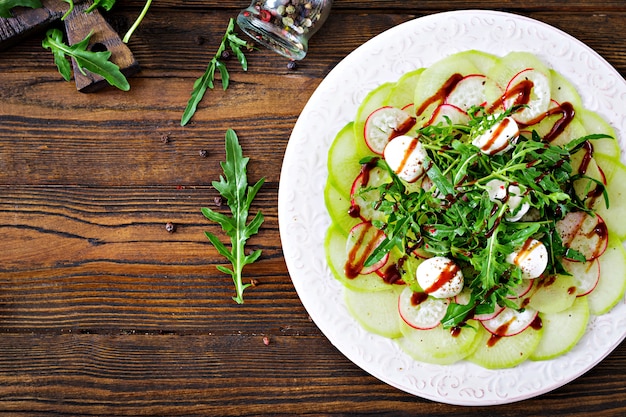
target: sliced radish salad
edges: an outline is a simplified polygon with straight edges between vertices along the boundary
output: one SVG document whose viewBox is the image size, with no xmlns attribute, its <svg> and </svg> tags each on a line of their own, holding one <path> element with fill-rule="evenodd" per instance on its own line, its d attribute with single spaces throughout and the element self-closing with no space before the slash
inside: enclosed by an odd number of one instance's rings
<svg viewBox="0 0 626 417">
<path fill-rule="evenodd" d="M 380 85 L 365 98 L 354 117 L 337 135 L 329 151 L 325 202 L 332 220 L 326 236 L 326 257 L 334 276 L 345 286 L 345 301 L 352 315 L 366 330 L 396 340 L 399 346 L 417 361 L 447 365 L 464 359 L 490 369 L 513 367 L 527 360 L 546 360 L 562 355 L 574 347 L 585 333 L 590 315 L 603 315 L 623 299 L 626 288 L 625 214 L 626 168 L 620 161 L 620 149 L 614 130 L 597 114 L 584 108 L 575 87 L 531 53 L 516 52 L 500 57 L 473 50 L 454 54 L 430 66 L 407 73 L 395 82 Z"/>
</svg>

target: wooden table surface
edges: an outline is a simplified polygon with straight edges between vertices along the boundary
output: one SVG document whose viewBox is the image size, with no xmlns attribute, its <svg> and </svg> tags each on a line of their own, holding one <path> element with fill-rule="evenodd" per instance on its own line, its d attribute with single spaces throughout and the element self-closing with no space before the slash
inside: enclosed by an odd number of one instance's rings
<svg viewBox="0 0 626 417">
<path fill-rule="evenodd" d="M 230 89 L 209 91 L 190 124 L 181 128 L 179 121 L 193 85 L 214 53 L 228 21 L 249 3 L 245 1 L 190 0 L 186 1 L 156 1 L 129 44 L 142 70 L 130 79 L 130 92 L 107 88 L 97 93 L 83 94 L 59 76 L 50 53 L 41 48 L 42 33 L 34 34 L 0 53 L 0 334 L 0 412 L 10 415 L 56 414 L 61 415 L 366 415 L 375 414 L 443 416 L 452 415 L 536 416 L 545 415 L 626 416 L 626 347 L 624 343 L 591 371 L 562 387 L 533 399 L 495 407 L 461 407 L 432 402 L 403 392 L 373 378 L 339 353 L 309 318 L 294 289 L 284 261 L 278 227 L 277 200 L 282 159 L 294 122 L 316 87 L 337 63 L 363 42 L 402 22 L 441 11 L 481 8 L 509 11 L 544 21 L 580 39 L 609 61 L 622 75 L 626 75 L 626 2 L 620 0 L 394 1 L 336 0 L 329 20 L 311 42 L 309 55 L 295 70 L 287 68 L 288 60 L 263 49 L 249 53 L 249 70 L 245 73 L 232 62 Z M 248 247 L 264 251 L 259 261 L 245 269 L 245 275 L 259 284 L 247 290 L 245 305 L 234 304 L 232 281 L 214 268 L 223 261 L 204 236 L 204 230 L 220 234 L 220 228 L 203 217 L 199 207 L 215 207 L 216 190 L 210 185 L 221 173 L 219 162 L 224 159 L 224 133 L 229 128 L 236 130 L 249 163 L 249 181 L 267 178 L 252 207 L 265 213 L 265 222 Z M 116 5 L 106 16 L 114 28 L 124 32 L 139 13 L 144 2 L 131 0 Z M 166 231 L 168 221 L 176 227 L 173 233 Z"/>
</svg>

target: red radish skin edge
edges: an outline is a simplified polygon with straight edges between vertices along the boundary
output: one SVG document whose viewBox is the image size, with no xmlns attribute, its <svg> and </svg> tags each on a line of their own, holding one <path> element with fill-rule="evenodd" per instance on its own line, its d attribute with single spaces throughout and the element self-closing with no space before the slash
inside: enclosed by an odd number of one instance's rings
<svg viewBox="0 0 626 417">
<path fill-rule="evenodd" d="M 403 135 L 407 132 L 415 125 L 416 121 L 414 118 L 408 115 L 407 119 L 400 123 L 397 128 L 392 131 L 388 137 L 388 141 L 395 137 Z M 378 112 L 385 109 L 393 109 L 393 106 L 384 106 L 377 109 L 370 113 L 366 119 L 364 126 L 363 135 L 366 144 L 369 149 L 373 152 L 379 155 L 382 155 L 382 151 L 383 150 L 379 151 L 373 148 L 368 139 L 368 126 L 373 116 Z"/>
<path fill-rule="evenodd" d="M 359 273 L 362 275 L 366 275 L 375 272 L 379 270 L 387 263 L 389 258 L 388 252 L 383 258 L 374 264 L 368 267 L 364 267 Z M 363 222 L 356 225 L 351 229 L 350 234 L 352 234 L 357 228 L 368 227 L 374 227 L 368 225 L 368 222 Z M 385 237 L 384 232 L 379 239 L 381 242 Z M 374 249 L 379 245 L 377 244 L 373 249 Z M 369 256 L 370 254 L 366 255 Z"/>
<path fill-rule="evenodd" d="M 441 322 L 440 320 L 430 326 L 418 326 L 412 323 L 408 320 L 405 317 L 402 312 L 400 297 L 398 297 L 398 311 L 403 321 L 409 326 L 417 330 L 430 330 L 436 328 Z"/>
<path fill-rule="evenodd" d="M 486 330 L 490 333 L 495 336 L 504 337 L 509 337 L 517 335 L 521 333 L 530 327 L 535 319 L 536 319 L 539 313 L 536 311 L 531 320 L 530 320 L 518 331 L 512 333 L 506 332 L 503 334 L 498 332 L 500 326 L 494 329 L 489 327 L 488 321 L 481 321 L 481 323 Z"/>
</svg>

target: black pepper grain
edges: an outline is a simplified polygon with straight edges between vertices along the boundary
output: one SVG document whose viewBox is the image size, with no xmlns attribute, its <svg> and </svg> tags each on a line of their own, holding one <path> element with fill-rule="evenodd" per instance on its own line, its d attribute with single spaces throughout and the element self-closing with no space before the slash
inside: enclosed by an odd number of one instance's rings
<svg viewBox="0 0 626 417">
<path fill-rule="evenodd" d="M 174 233 L 176 229 L 175 225 L 171 222 L 167 222 L 165 226 L 166 231 L 169 233 Z"/>
<path fill-rule="evenodd" d="M 199 151 L 199 155 L 204 158 L 208 157 L 208 151 L 204 149 L 203 149 Z"/>
<path fill-rule="evenodd" d="M 292 60 L 288 62 L 287 67 L 288 70 L 296 70 L 298 66 L 297 62 L 294 60 Z"/>
</svg>

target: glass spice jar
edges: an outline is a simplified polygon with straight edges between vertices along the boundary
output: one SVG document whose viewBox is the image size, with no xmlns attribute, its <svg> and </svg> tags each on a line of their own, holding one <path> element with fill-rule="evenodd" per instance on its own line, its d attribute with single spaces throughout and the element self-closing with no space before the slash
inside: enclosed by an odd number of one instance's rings
<svg viewBox="0 0 626 417">
<path fill-rule="evenodd" d="M 253 0 L 250 6 L 239 13 L 237 23 L 242 30 L 257 42 L 278 53 L 293 60 L 300 60 L 304 58 L 307 52 L 309 39 L 320 27 L 329 15 L 333 0 Z"/>
</svg>

